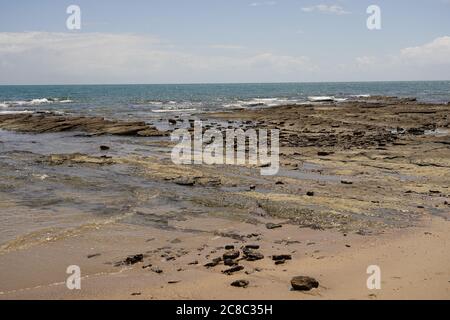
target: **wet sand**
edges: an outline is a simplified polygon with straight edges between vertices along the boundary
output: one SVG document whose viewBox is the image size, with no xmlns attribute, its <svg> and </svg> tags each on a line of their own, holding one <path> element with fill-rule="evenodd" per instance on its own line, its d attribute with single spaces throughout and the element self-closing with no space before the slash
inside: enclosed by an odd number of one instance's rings
<svg viewBox="0 0 450 320">
<path fill-rule="evenodd" d="M 146 124 L 101 123 L 102 132 L 68 119 L 46 119 L 45 126 L 28 115 L 25 122 L 17 116 L 0 117 L 0 128 L 39 135 L 89 133 L 61 153 L 21 145 L 22 150 L 12 150 L 7 142 L 2 147 L 0 203 L 2 218 L 18 216 L 33 227 L 18 229 L 13 224 L 2 237 L 0 249 L 0 299 L 56 298 L 67 299 L 198 299 L 317 299 L 321 298 L 370 299 L 450 298 L 449 197 L 450 166 L 449 105 L 425 105 L 410 99 L 373 98 L 339 104 L 322 104 L 206 114 L 200 116 L 212 127 L 280 128 L 281 170 L 277 176 L 260 176 L 258 167 L 214 166 L 201 165 L 177 166 L 170 161 L 170 139 Z M 224 254 L 226 245 L 234 245 L 239 251 L 245 244 L 256 244 L 264 258 L 256 261 L 241 260 L 237 263 L 245 268 L 229 276 L 220 272 L 228 268 L 221 263 L 209 269 L 203 265 Z M 319 288 L 306 292 L 290 291 L 290 278 L 301 275 L 313 277 L 320 282 Z M 65 287 L 66 269 L 70 265 L 80 265 L 82 273 L 82 290 L 70 291 Z M 382 290 L 368 290 L 366 269 L 369 265 L 379 265 L 382 273 Z M 115 265 L 131 255 L 143 254 L 143 261 L 132 265 Z M 293 258 L 277 265 L 271 256 L 288 253 Z M 249 280 L 248 288 L 235 288 L 229 284 L 238 279 Z M 120 134 L 120 140 L 98 140 L 109 134 Z M 268 229 L 266 223 L 281 224 L 280 228 Z M 149 137 L 137 137 L 142 130 L 149 130 Z M 100 144 L 108 143 L 109 150 L 99 151 Z M 41 196 L 31 201 L 29 197 L 33 191 Z M 53 215 L 59 224 L 47 222 Z"/>
</svg>

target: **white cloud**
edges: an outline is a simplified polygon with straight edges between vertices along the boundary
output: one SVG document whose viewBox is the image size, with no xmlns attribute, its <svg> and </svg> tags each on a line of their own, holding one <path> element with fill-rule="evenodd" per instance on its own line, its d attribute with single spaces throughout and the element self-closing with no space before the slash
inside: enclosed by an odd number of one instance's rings
<svg viewBox="0 0 450 320">
<path fill-rule="evenodd" d="M 365 56 L 357 57 L 355 60 L 358 66 L 387 66 L 391 67 L 400 66 L 435 65 L 450 66 L 450 36 L 445 36 L 437 38 L 430 42 L 423 45 L 412 47 L 408 47 L 400 50 L 396 53 L 380 57 L 370 56 Z"/>
<path fill-rule="evenodd" d="M 329 14 L 340 15 L 351 14 L 342 7 L 338 5 L 319 4 L 314 6 L 304 7 L 303 6 L 302 11 L 310 13 L 312 12 L 316 12 Z"/>
<path fill-rule="evenodd" d="M 424 64 L 445 64 L 450 65 L 450 36 L 444 36 L 436 39 L 431 42 L 421 46 L 411 47 L 406 48 L 402 50 L 400 55 L 402 59 L 408 62 Z"/>
<path fill-rule="evenodd" d="M 275 1 L 266 1 L 262 2 L 256 2 L 250 3 L 250 6 L 254 7 L 261 6 L 272 6 L 277 4 L 277 2 Z"/>
<path fill-rule="evenodd" d="M 235 50 L 243 49 L 244 47 L 239 45 L 223 44 L 214 44 L 209 46 L 209 47 L 215 49 Z"/>
<path fill-rule="evenodd" d="M 301 56 L 282 55 L 269 52 L 252 52 L 237 50 L 238 46 L 215 45 L 216 50 L 208 53 L 195 53 L 199 50 L 191 50 L 166 43 L 156 37 L 132 34 L 78 33 L 27 32 L 21 33 L 0 33 L 0 83 L 8 84 L 17 83 L 141 83 L 164 82 L 169 83 L 178 82 L 257 81 L 280 81 L 307 80 L 306 73 L 315 71 L 315 67 L 308 58 Z"/>
<path fill-rule="evenodd" d="M 381 56 L 363 56 L 355 58 L 354 64 L 346 66 L 347 74 L 355 74 L 359 73 L 359 76 L 366 79 L 374 79 L 381 80 L 385 79 L 400 80 L 449 80 L 450 76 L 450 36 L 444 36 L 435 39 L 428 43 L 413 47 L 404 48 L 392 54 Z"/>
<path fill-rule="evenodd" d="M 377 60 L 376 59 L 375 57 L 371 56 L 361 56 L 363 57 L 358 57 L 356 58 L 356 62 L 358 65 L 359 66 L 370 66 L 375 64 Z"/>
</svg>

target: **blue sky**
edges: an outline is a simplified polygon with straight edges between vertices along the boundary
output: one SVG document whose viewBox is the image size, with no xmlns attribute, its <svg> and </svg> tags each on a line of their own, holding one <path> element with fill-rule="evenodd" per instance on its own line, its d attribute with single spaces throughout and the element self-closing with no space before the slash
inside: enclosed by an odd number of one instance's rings
<svg viewBox="0 0 450 320">
<path fill-rule="evenodd" d="M 29 0 L 13 1 L 0 0 L 0 84 L 20 83 L 149 83 L 328 81 L 412 80 L 450 80 L 450 0 L 396 0 L 382 1 L 350 0 L 310 1 L 296 0 L 260 1 L 231 0 L 89 1 L 74 0 L 33 1 Z M 81 7 L 81 30 L 71 31 L 66 28 L 66 9 L 71 3 Z M 366 28 L 367 7 L 374 4 L 381 8 L 382 30 L 371 31 Z"/>
</svg>

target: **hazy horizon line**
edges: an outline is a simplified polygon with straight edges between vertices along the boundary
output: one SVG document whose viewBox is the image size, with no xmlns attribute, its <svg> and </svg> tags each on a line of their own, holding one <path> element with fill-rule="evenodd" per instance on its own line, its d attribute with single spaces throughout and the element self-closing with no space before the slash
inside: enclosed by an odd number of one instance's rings
<svg viewBox="0 0 450 320">
<path fill-rule="evenodd" d="M 49 83 L 43 84 L 0 84 L 0 86 L 115 86 L 138 85 L 234 85 L 257 84 L 299 84 L 342 83 L 385 83 L 390 82 L 394 83 L 405 82 L 450 82 L 450 79 L 442 80 L 437 79 L 435 80 L 373 80 L 351 81 L 303 81 L 295 82 L 297 81 L 265 82 L 197 82 L 175 83 L 78 83 L 56 84 Z"/>
</svg>

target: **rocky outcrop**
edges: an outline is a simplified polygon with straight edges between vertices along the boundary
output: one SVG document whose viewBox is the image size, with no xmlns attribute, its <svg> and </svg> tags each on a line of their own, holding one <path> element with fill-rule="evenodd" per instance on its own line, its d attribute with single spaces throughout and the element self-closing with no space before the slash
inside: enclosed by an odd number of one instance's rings
<svg viewBox="0 0 450 320">
<path fill-rule="evenodd" d="M 84 132 L 95 135 L 100 135 L 109 134 L 114 135 L 137 136 L 149 137 L 152 136 L 166 136 L 167 132 L 162 132 L 142 122 L 131 122 L 115 120 L 108 120 L 100 117 L 67 116 L 50 113 L 40 113 L 36 114 L 14 114 L 0 115 L 0 129 L 31 133 L 46 133 L 70 131 L 75 131 Z"/>
</svg>

